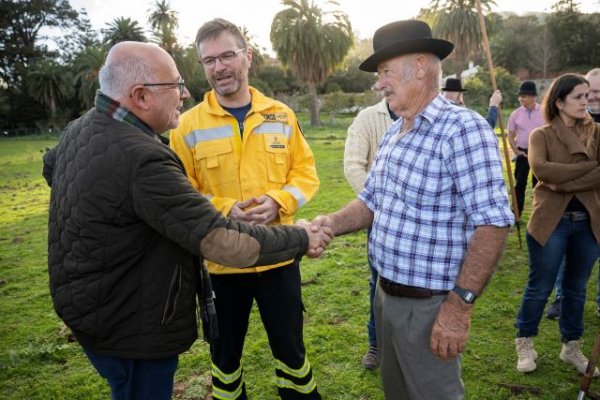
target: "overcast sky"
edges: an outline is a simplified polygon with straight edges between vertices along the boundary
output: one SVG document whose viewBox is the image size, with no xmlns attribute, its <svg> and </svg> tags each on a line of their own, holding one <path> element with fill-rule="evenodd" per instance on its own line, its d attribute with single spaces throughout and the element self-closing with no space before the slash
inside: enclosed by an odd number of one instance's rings
<svg viewBox="0 0 600 400">
<path fill-rule="evenodd" d="M 239 26 L 245 26 L 257 44 L 271 52 L 269 36 L 273 16 L 283 8 L 280 0 L 170 0 L 171 8 L 178 12 L 180 29 L 178 35 L 181 44 L 186 45 L 193 42 L 198 27 L 203 23 L 213 18 L 220 17 L 227 19 Z M 338 0 L 340 9 L 348 14 L 354 30 L 360 38 L 371 37 L 377 28 L 389 22 L 402 19 L 409 19 L 415 17 L 421 8 L 427 7 L 429 0 Z M 157 0 L 70 0 L 72 7 L 78 10 L 85 9 L 94 28 L 99 29 L 118 17 L 128 17 L 138 21 L 142 26 L 146 28 L 148 11 L 155 6 Z M 497 5 L 492 11 L 513 11 L 520 14 L 530 11 L 551 11 L 551 6 L 557 0 L 494 0 Z M 600 0 L 579 0 L 582 12 L 600 12 Z M 326 10 L 326 0 L 314 0 L 316 4 Z"/>
</svg>

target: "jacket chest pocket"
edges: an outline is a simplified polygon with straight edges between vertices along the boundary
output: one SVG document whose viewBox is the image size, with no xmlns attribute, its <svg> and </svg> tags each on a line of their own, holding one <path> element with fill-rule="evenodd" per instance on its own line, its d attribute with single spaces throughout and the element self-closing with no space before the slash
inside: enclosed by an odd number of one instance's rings
<svg viewBox="0 0 600 400">
<path fill-rule="evenodd" d="M 203 186 L 219 186 L 237 180 L 237 169 L 233 146 L 230 139 L 223 139 L 221 140 L 202 142 L 195 146 L 195 163 L 197 175 L 202 177 L 204 182 L 199 182 Z"/>
<path fill-rule="evenodd" d="M 266 134 L 265 137 L 265 146 L 268 177 L 270 182 L 283 184 L 287 182 L 288 164 L 289 150 L 286 136 L 282 134 Z"/>
</svg>

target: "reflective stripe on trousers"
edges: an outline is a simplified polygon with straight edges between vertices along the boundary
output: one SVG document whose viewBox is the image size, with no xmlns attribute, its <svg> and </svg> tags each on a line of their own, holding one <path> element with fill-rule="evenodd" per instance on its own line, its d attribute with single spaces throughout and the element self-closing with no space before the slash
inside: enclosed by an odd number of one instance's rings
<svg viewBox="0 0 600 400">
<path fill-rule="evenodd" d="M 245 393 L 245 386 L 243 380 L 243 367 L 241 366 L 235 371 L 229 374 L 227 374 L 222 371 L 214 364 L 212 364 L 212 390 L 213 398 L 221 400 L 234 400 L 240 398 L 240 395 L 244 394 L 244 398 L 246 398 Z"/>
<path fill-rule="evenodd" d="M 312 370 L 307 358 L 305 358 L 304 365 L 298 369 L 291 368 L 279 360 L 275 360 L 276 364 L 277 385 L 280 390 L 287 389 L 306 395 L 316 390 L 316 383 L 313 377 Z"/>
</svg>

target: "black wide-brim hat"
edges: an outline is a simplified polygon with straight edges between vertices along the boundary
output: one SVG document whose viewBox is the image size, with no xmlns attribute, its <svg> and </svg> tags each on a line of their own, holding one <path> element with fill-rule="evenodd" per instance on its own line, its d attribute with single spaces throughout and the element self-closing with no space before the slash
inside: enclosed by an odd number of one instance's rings
<svg viewBox="0 0 600 400">
<path fill-rule="evenodd" d="M 432 38 L 431 28 L 424 22 L 416 20 L 403 20 L 390 23 L 378 29 L 373 36 L 373 43 L 374 53 L 365 60 L 359 65 L 359 69 L 368 72 L 376 72 L 379 63 L 388 59 L 401 55 L 413 53 L 431 53 L 437 56 L 441 60 L 448 56 L 454 48 L 454 44 L 445 40 Z"/>
<path fill-rule="evenodd" d="M 518 95 L 520 96 L 522 95 L 537 96 L 537 88 L 535 82 L 531 81 L 525 81 L 521 84 Z"/>
<path fill-rule="evenodd" d="M 462 88 L 462 85 L 460 80 L 455 78 L 447 78 L 445 82 L 445 86 L 441 89 L 442 91 L 453 92 L 466 92 L 467 90 Z"/>
</svg>

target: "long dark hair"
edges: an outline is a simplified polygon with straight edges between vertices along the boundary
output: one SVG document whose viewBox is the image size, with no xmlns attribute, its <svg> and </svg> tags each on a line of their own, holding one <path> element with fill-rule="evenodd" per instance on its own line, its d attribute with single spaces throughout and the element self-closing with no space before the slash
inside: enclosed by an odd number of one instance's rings
<svg viewBox="0 0 600 400">
<path fill-rule="evenodd" d="M 574 74 L 565 74 L 558 77 L 551 83 L 544 96 L 542 103 L 542 114 L 545 120 L 549 123 L 559 115 L 559 110 L 557 104 L 557 100 L 564 101 L 567 95 L 571 93 L 575 87 L 581 84 L 587 84 L 589 87 L 589 83 L 582 75 Z"/>
</svg>

